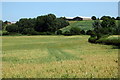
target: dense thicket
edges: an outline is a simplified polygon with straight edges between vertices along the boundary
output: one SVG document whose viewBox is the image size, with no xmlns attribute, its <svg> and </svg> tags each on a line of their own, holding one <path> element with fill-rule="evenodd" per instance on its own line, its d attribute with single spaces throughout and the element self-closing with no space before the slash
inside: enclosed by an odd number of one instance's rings
<svg viewBox="0 0 120 80">
<path fill-rule="evenodd" d="M 55 33 L 55 31 L 59 30 L 61 28 L 68 26 L 69 24 L 67 21 L 62 18 L 55 18 L 57 17 L 53 14 L 49 14 L 47 15 L 39 16 L 36 18 L 32 18 L 34 19 L 30 18 L 29 19 L 25 18 L 21 19 L 17 22 L 15 22 L 17 23 L 13 25 L 9 25 L 5 28 L 8 28 L 6 30 L 9 32 L 16 32 L 22 34 L 31 34 L 31 35 L 35 34 L 33 35 L 38 34 L 48 34 Z M 13 30 L 14 27 L 16 31 Z"/>
</svg>

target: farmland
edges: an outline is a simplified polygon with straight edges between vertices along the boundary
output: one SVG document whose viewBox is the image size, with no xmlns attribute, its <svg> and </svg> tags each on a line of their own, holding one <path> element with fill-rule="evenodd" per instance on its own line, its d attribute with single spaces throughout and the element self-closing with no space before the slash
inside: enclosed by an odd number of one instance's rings
<svg viewBox="0 0 120 80">
<path fill-rule="evenodd" d="M 3 45 L 2 66 L 3 70 L 2 74 L 3 78 L 110 78 L 117 77 L 118 69 L 118 49 L 113 47 L 116 47 L 111 45 L 92 44 L 88 42 L 88 40 L 89 36 L 85 35 L 80 35 L 78 36 L 4 36 L 2 37 L 3 41 Z"/>
<path fill-rule="evenodd" d="M 89 30 L 93 30 L 92 25 L 92 23 L 95 21 L 91 20 L 86 20 L 82 21 L 69 21 L 70 25 L 61 29 L 63 32 L 68 30 L 72 27 L 77 27 L 81 29 L 86 31 Z"/>
</svg>

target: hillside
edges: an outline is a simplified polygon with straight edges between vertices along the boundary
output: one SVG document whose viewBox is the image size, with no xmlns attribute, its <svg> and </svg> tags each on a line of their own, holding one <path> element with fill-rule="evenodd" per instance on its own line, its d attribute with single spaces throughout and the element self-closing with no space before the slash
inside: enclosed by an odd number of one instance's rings
<svg viewBox="0 0 120 80">
<path fill-rule="evenodd" d="M 70 29 L 72 27 L 78 27 L 82 29 L 83 30 L 87 31 L 88 30 L 92 30 L 93 28 L 92 27 L 92 23 L 95 21 L 91 20 L 86 20 L 82 21 L 69 21 L 70 25 L 61 29 L 63 32 Z"/>
</svg>

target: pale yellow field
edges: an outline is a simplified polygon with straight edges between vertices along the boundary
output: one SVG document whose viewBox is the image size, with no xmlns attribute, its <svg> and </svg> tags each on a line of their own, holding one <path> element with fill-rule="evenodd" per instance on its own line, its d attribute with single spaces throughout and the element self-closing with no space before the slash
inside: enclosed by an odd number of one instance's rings
<svg viewBox="0 0 120 80">
<path fill-rule="evenodd" d="M 87 40 L 90 37 L 88 36 L 12 36 L 14 37 L 6 36 L 7 37 L 3 37 L 3 58 L 2 63 L 3 67 L 2 68 L 3 72 L 2 73 L 4 78 L 116 78 L 118 74 L 118 50 L 120 49 L 115 48 L 115 46 L 108 45 L 94 44 L 89 43 Z"/>
</svg>

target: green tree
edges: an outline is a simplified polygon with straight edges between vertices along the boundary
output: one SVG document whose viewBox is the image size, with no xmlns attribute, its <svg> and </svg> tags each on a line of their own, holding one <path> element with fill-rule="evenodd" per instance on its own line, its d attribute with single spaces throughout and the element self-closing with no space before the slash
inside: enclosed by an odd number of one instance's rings
<svg viewBox="0 0 120 80">
<path fill-rule="evenodd" d="M 72 27 L 70 30 L 71 35 L 77 35 L 81 34 L 81 29 L 77 27 Z"/>
<path fill-rule="evenodd" d="M 96 20 L 97 18 L 94 16 L 91 17 L 92 20 Z"/>
<path fill-rule="evenodd" d="M 6 26 L 6 30 L 9 32 L 16 32 L 17 34 L 18 30 L 18 26 L 14 24 Z"/>
<path fill-rule="evenodd" d="M 109 16 L 102 16 L 100 20 L 104 20 L 106 18 L 111 19 L 111 17 Z"/>
<path fill-rule="evenodd" d="M 119 15 L 117 18 L 116 16 L 116 20 L 120 20 L 120 19 Z"/>
</svg>

